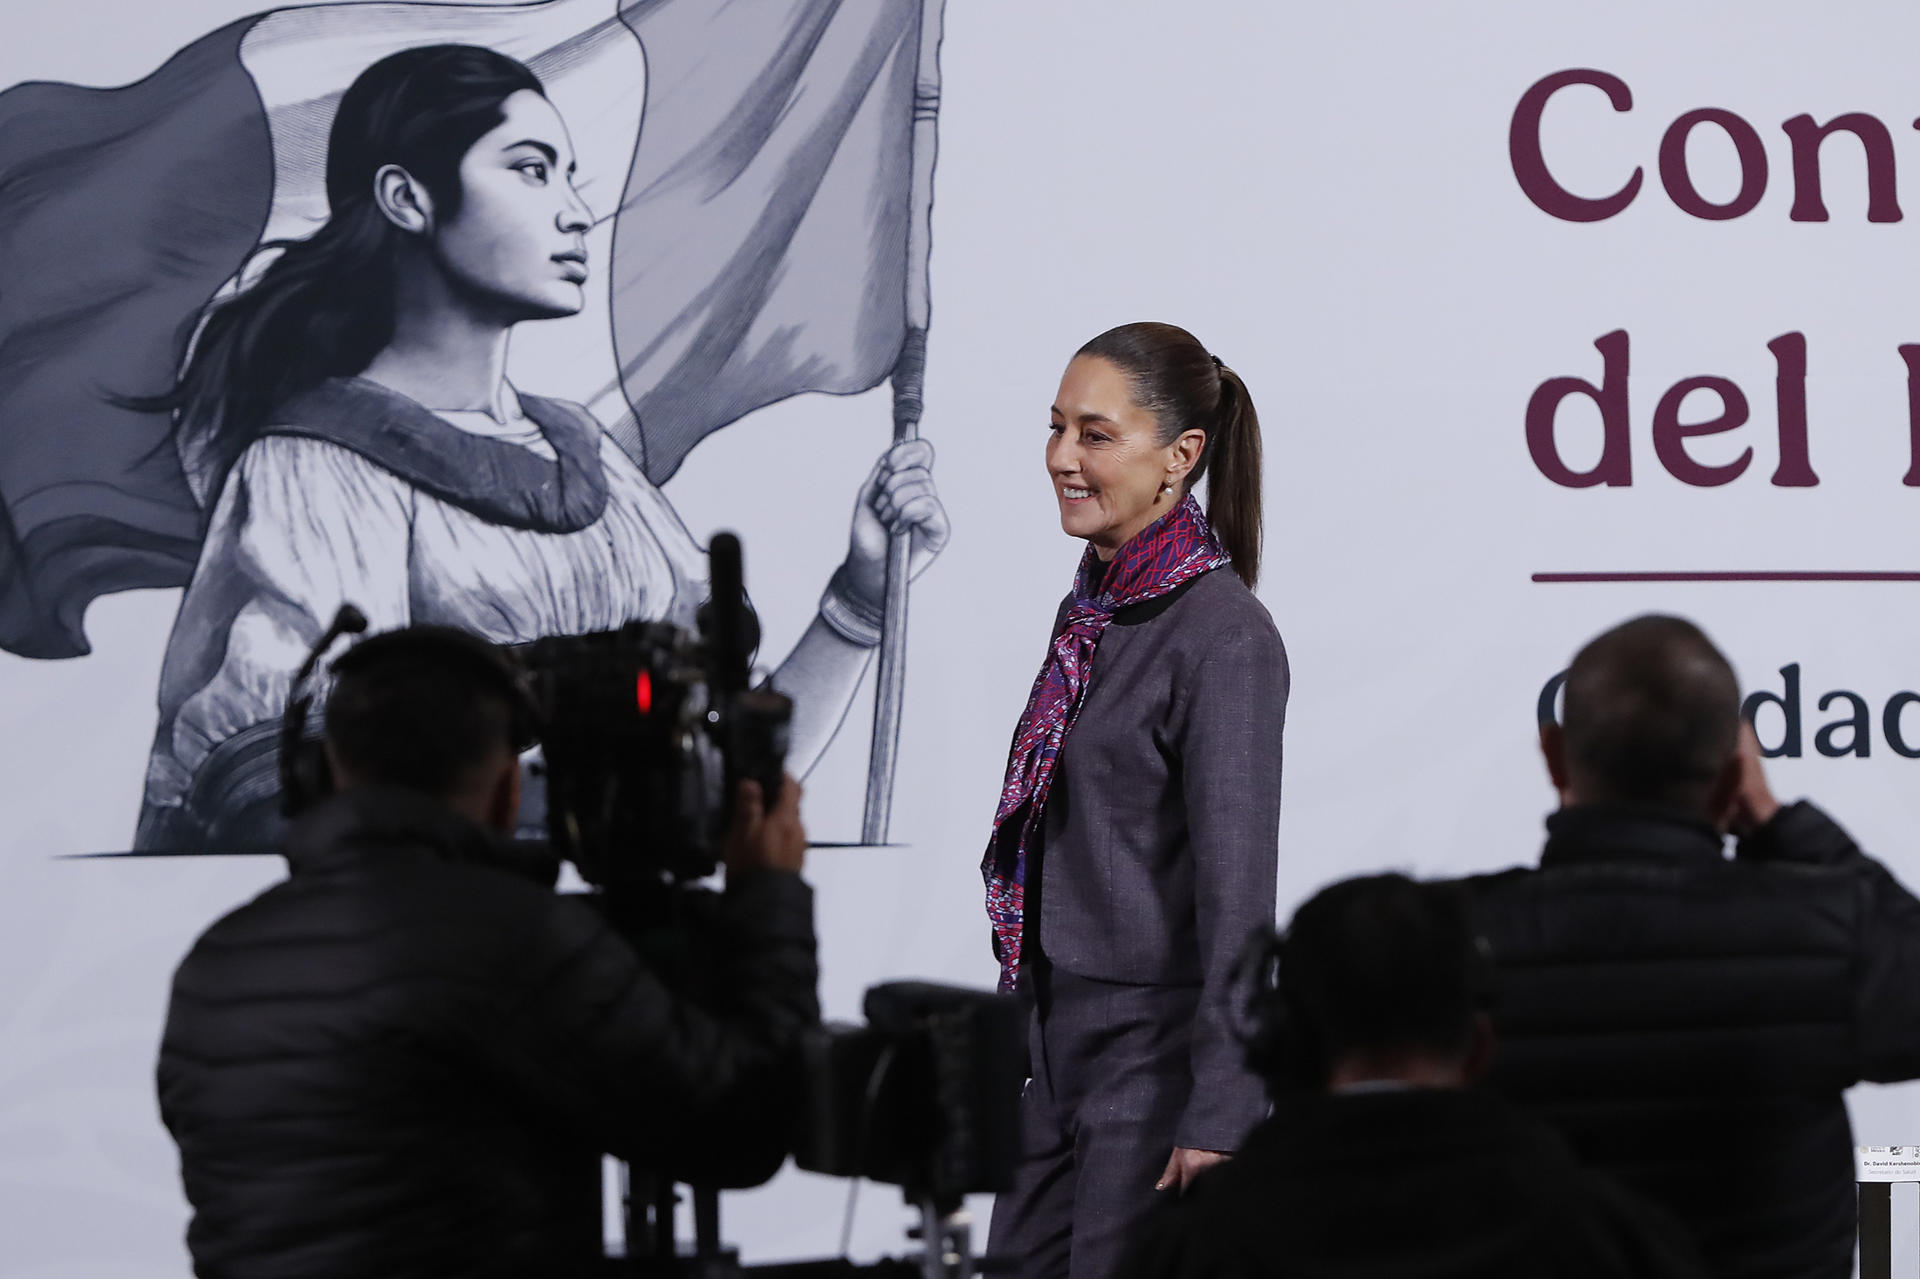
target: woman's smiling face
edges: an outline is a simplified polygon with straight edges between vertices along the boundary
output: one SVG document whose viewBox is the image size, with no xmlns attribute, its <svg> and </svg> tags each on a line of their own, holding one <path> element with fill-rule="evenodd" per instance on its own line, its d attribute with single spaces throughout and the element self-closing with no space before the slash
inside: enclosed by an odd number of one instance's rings
<svg viewBox="0 0 1920 1279">
<path fill-rule="evenodd" d="M 1098 357 L 1080 356 L 1069 363 L 1053 405 L 1046 459 L 1065 533 L 1091 541 L 1100 559 L 1111 559 L 1121 546 L 1179 501 L 1183 477 L 1192 466 L 1178 440 L 1162 446 L 1157 441 L 1159 425 L 1154 416 L 1134 403 L 1128 378 L 1116 365 Z"/>
<path fill-rule="evenodd" d="M 582 310 L 588 269 L 584 236 L 592 224 L 588 209 L 573 186 L 574 158 L 570 139 L 558 111 L 541 95 L 524 89 L 508 96 L 501 105 L 503 121 L 470 146 L 460 163 L 461 202 L 457 212 L 434 230 L 433 253 L 446 275 L 483 304 L 501 310 L 508 322 L 570 315 Z"/>
</svg>

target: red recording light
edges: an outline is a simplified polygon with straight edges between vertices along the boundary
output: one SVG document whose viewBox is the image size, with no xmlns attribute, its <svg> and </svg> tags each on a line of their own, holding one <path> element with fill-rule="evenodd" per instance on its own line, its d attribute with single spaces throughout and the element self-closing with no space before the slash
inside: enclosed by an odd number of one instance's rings
<svg viewBox="0 0 1920 1279">
<path fill-rule="evenodd" d="M 649 715 L 652 708 L 653 694 L 650 671 L 643 667 L 639 672 L 636 681 L 635 692 L 637 708 L 642 715 Z"/>
</svg>

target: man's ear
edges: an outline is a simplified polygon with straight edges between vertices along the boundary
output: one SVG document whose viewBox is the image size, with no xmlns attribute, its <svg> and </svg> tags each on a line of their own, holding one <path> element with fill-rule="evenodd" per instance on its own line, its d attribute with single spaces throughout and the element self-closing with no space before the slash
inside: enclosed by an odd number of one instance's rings
<svg viewBox="0 0 1920 1279">
<path fill-rule="evenodd" d="M 383 215 L 398 228 L 414 234 L 424 234 L 433 228 L 434 219 L 431 194 L 408 171 L 398 165 L 388 164 L 378 170 L 374 178 L 375 200 Z"/>
<path fill-rule="evenodd" d="M 1565 743 L 1564 731 L 1559 724 L 1549 721 L 1539 725 L 1540 748 L 1552 783 L 1564 804 L 1568 802 L 1571 790 Z"/>
<path fill-rule="evenodd" d="M 489 796 L 487 817 L 489 826 L 502 834 L 511 835 L 517 829 L 521 795 L 522 779 L 520 762 L 517 756 L 510 756 L 497 775 Z"/>
</svg>

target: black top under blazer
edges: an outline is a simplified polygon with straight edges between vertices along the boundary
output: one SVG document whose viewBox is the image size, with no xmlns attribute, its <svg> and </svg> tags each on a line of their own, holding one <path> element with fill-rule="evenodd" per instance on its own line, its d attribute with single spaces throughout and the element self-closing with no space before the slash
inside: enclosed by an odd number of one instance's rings
<svg viewBox="0 0 1920 1279">
<path fill-rule="evenodd" d="M 1077 720 L 1063 745 L 1045 811 L 1038 910 L 1029 901 L 1030 946 L 1034 921 L 1045 962 L 1078 976 L 1111 983 L 1205 986 L 1192 1046 L 1193 1088 L 1176 1143 L 1195 1149 L 1232 1150 L 1267 1111 L 1265 1085 L 1248 1067 L 1228 1019 L 1226 992 L 1234 961 L 1252 930 L 1274 923 L 1284 715 L 1290 686 L 1287 655 L 1270 613 L 1231 570 L 1218 568 L 1155 600 L 1121 610 L 1099 640 Z"/>
</svg>

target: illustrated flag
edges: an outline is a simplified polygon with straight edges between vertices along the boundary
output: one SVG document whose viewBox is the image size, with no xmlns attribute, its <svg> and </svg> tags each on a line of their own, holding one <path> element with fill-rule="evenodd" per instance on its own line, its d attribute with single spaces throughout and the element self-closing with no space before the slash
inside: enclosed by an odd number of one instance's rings
<svg viewBox="0 0 1920 1279">
<path fill-rule="evenodd" d="M 85 654 L 84 610 L 101 593 L 185 584 L 195 564 L 205 510 L 215 495 L 172 441 L 166 417 L 125 406 L 170 384 L 183 343 L 213 299 L 246 283 L 266 241 L 307 236 L 327 218 L 323 179 L 327 134 L 340 93 L 364 67 L 401 48 L 440 43 L 481 44 L 524 61 L 541 77 L 575 141 L 581 195 L 595 215 L 589 305 L 579 316 L 524 326 L 510 371 L 523 390 L 586 402 L 658 483 L 709 433 L 760 407 L 802 392 L 857 393 L 891 373 L 905 341 L 915 82 L 924 0 L 548 0 L 543 3 L 345 3 L 276 10 L 228 25 L 186 46 L 141 82 L 107 89 L 35 81 L 0 91 L 0 649 L 49 659 Z"/>
</svg>

